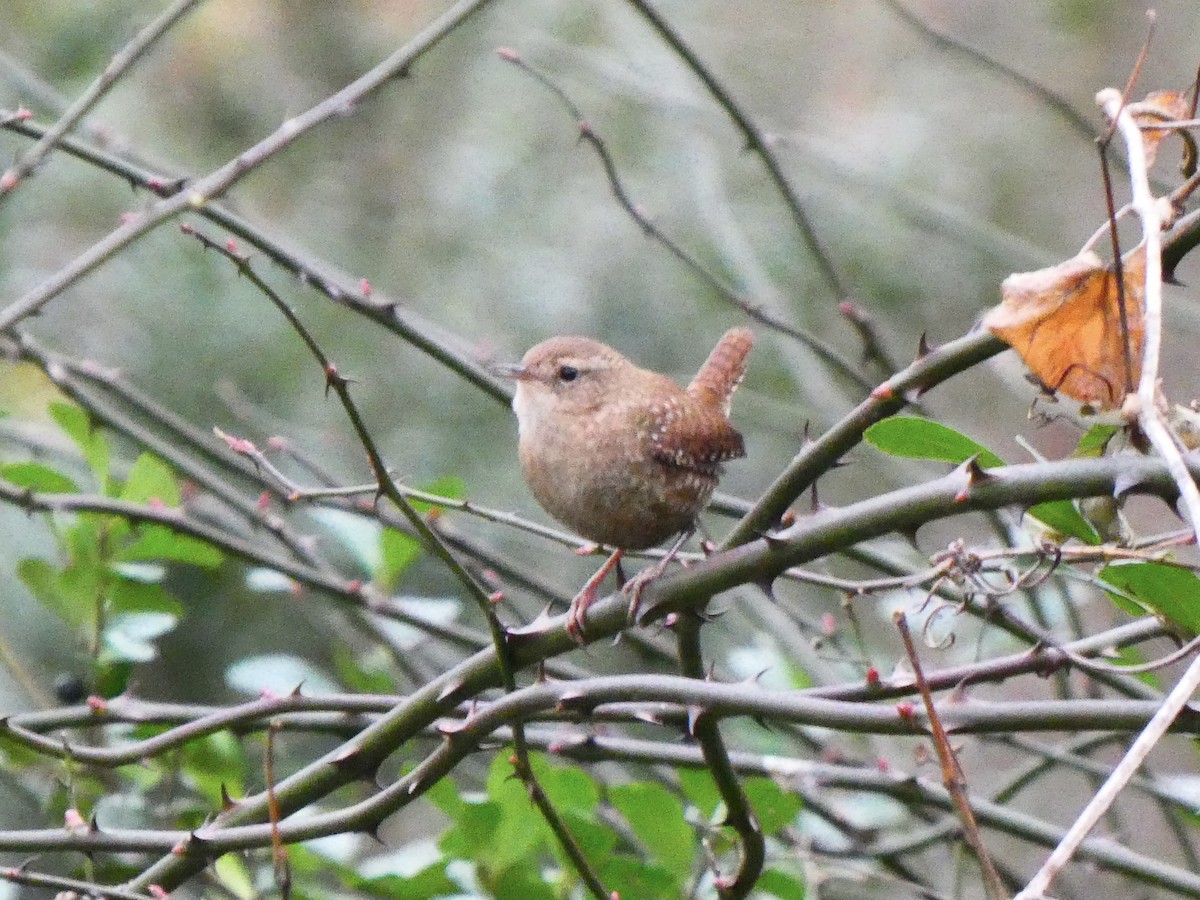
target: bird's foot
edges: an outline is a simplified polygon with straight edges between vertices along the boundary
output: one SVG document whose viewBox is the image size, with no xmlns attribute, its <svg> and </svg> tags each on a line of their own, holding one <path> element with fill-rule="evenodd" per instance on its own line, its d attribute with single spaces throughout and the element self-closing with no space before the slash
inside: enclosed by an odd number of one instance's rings
<svg viewBox="0 0 1200 900">
<path fill-rule="evenodd" d="M 582 646 L 587 642 L 584 633 L 587 609 L 597 600 L 599 586 L 620 560 L 623 552 L 619 549 L 614 551 L 595 574 L 591 576 L 571 602 L 567 613 L 566 630 L 573 641 Z"/>
<path fill-rule="evenodd" d="M 622 588 L 622 592 L 630 595 L 630 602 L 627 618 L 627 624 L 632 625 L 636 624 L 640 606 L 641 594 L 645 587 L 661 576 L 675 559 L 682 546 L 691 535 L 691 532 L 684 532 L 676 541 L 659 561 L 655 565 L 641 571 L 627 582 Z"/>
</svg>

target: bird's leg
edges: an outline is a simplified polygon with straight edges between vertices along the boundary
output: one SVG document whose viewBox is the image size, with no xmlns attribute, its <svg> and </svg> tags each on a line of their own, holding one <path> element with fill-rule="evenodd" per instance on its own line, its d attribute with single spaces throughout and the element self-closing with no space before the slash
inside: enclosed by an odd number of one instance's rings
<svg viewBox="0 0 1200 900">
<path fill-rule="evenodd" d="M 627 624 L 635 624 L 639 609 L 641 593 L 645 586 L 662 575 L 681 549 L 683 545 L 696 531 L 692 528 L 682 533 L 672 545 L 660 561 L 653 566 L 644 569 L 622 586 L 621 591 L 631 595 L 630 604 L 627 619 Z"/>
<path fill-rule="evenodd" d="M 582 645 L 584 641 L 584 627 L 587 608 L 595 602 L 599 586 L 607 575 L 618 565 L 623 553 L 622 549 L 616 549 L 596 573 L 590 577 L 578 594 L 572 600 L 567 613 L 567 632 L 574 641 Z"/>
</svg>

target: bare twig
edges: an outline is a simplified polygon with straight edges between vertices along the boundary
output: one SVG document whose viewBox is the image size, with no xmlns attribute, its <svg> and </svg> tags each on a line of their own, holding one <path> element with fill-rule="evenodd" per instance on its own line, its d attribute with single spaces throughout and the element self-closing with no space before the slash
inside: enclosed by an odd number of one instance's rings
<svg viewBox="0 0 1200 900">
<path fill-rule="evenodd" d="M 976 855 L 984 875 L 984 882 L 991 900 L 1005 900 L 1007 893 L 983 841 L 966 789 L 966 779 L 937 711 L 903 612 L 898 610 L 892 618 L 900 634 L 924 704 L 934 746 L 941 765 L 943 784 L 953 800 L 955 809 L 962 825 L 964 838 Z"/>
<path fill-rule="evenodd" d="M 351 113 L 358 103 L 408 69 L 416 60 L 466 19 L 487 4 L 490 0 L 459 0 L 406 45 L 346 87 L 286 122 L 272 134 L 208 175 L 196 181 L 186 190 L 153 204 L 142 214 L 131 218 L 0 312 L 0 332 L 6 331 L 23 319 L 35 313 L 65 290 L 113 258 L 125 248 L 144 237 L 158 226 L 189 209 L 201 209 L 225 192 L 268 159 L 289 147 L 305 134 L 323 123 Z"/>
<path fill-rule="evenodd" d="M 1136 396 L 1137 421 L 1156 451 L 1162 456 L 1175 483 L 1192 530 L 1200 536 L 1200 493 L 1159 410 L 1159 362 L 1162 334 L 1161 228 L 1170 211 L 1163 210 L 1149 188 L 1143 138 L 1119 91 L 1109 88 L 1098 93 L 1097 102 L 1124 137 L 1127 147 L 1133 207 L 1141 220 L 1146 247 L 1145 298 L 1145 341 L 1141 375 Z M 1200 686 L 1200 656 L 1187 669 L 1154 716 L 1025 889 L 1018 895 L 1017 900 L 1032 900 L 1043 897 L 1054 877 L 1069 861 L 1082 841 L 1109 807 Z"/>
<path fill-rule="evenodd" d="M 725 805 L 725 823 L 737 833 L 740 841 L 740 863 L 731 877 L 715 873 L 718 895 L 723 900 L 737 900 L 749 896 L 762 872 L 765 859 L 765 842 L 761 825 L 739 781 L 720 730 L 719 718 L 702 706 L 696 706 L 689 712 L 690 731 L 699 744 L 710 774 Z M 700 619 L 690 615 L 680 620 L 676 626 L 681 672 L 686 676 L 703 681 L 705 677 L 700 642 Z"/>
<path fill-rule="evenodd" d="M 505 48 L 497 52 L 500 58 L 518 67 L 553 93 L 576 121 L 581 141 L 592 148 L 601 162 L 611 191 L 619 205 L 638 226 L 695 274 L 718 295 L 758 323 L 798 341 L 811 350 L 831 368 L 863 390 L 869 390 L 873 386 L 857 369 L 834 348 L 810 332 L 787 323 L 770 313 L 760 304 L 746 297 L 703 264 L 652 220 L 628 194 L 606 143 L 562 88 L 511 49 Z"/>
<path fill-rule="evenodd" d="M 489 627 L 503 686 L 508 693 L 516 690 L 515 670 L 509 648 L 509 634 L 496 615 L 493 599 L 455 556 L 449 547 L 416 510 L 392 477 L 348 389 L 349 379 L 342 375 L 290 306 L 256 274 L 247 259 L 230 246 L 218 244 L 186 225 L 184 231 L 196 237 L 203 246 L 220 254 L 232 262 L 239 272 L 280 311 L 302 340 L 325 374 L 327 386 L 336 394 L 367 455 L 381 495 L 386 495 L 400 511 L 426 548 L 442 561 L 479 607 Z M 596 900 L 608 900 L 609 895 L 561 816 L 554 807 L 535 776 L 529 758 L 523 723 L 512 722 L 514 771 L 526 786 L 530 797 Z M 268 795 L 273 841 L 278 835 L 278 804 L 272 789 Z M 277 860 L 276 873 L 280 873 Z"/>
<path fill-rule="evenodd" d="M 1046 104 L 1060 115 L 1078 135 L 1090 140 L 1094 134 L 1089 120 L 1064 99 L 1039 82 L 986 53 L 936 29 L 897 0 L 882 0 L 883 4 L 904 21 L 939 47 L 953 51 L 1003 77 Z"/>
<path fill-rule="evenodd" d="M 650 24 L 660 36 L 699 79 L 740 131 L 748 147 L 759 156 L 779 194 L 787 207 L 804 242 L 817 264 L 825 281 L 838 300 L 846 299 L 850 292 L 828 253 L 824 248 L 808 215 L 764 136 L 723 85 L 684 41 L 670 23 L 646 0 L 627 0 Z"/>
<path fill-rule="evenodd" d="M 0 202 L 48 156 L 62 136 L 72 129 L 107 93 L 130 67 L 145 55 L 157 40 L 165 34 L 189 12 L 197 6 L 201 0 L 177 0 L 134 36 L 110 61 L 103 72 L 63 114 L 56 123 L 5 172 L 0 177 Z"/>
<path fill-rule="evenodd" d="M 281 728 L 280 722 L 274 720 L 269 723 L 266 733 L 266 744 L 263 764 L 265 788 L 268 800 L 269 822 L 272 828 L 272 857 L 275 882 L 279 889 L 282 900 L 290 900 L 292 883 L 291 868 L 286 848 L 278 830 L 282 818 L 275 792 L 276 779 L 274 770 L 275 748 L 275 739 Z"/>
</svg>

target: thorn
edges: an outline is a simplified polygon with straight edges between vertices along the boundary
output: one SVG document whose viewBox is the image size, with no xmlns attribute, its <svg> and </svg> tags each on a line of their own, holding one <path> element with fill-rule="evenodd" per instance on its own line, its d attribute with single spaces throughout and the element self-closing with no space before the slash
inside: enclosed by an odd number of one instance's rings
<svg viewBox="0 0 1200 900">
<path fill-rule="evenodd" d="M 449 741 L 453 742 L 454 738 L 461 734 L 469 727 L 469 723 L 467 719 L 445 721 L 440 719 L 435 726 L 435 730 Z"/>
<path fill-rule="evenodd" d="M 1164 283 L 1176 286 L 1186 287 L 1185 283 L 1177 279 L 1176 272 L 1176 261 L 1163 258 L 1162 279 Z"/>
<path fill-rule="evenodd" d="M 332 760 L 334 767 L 360 780 L 370 782 L 377 782 L 379 763 L 367 758 L 361 747 L 351 747 L 344 750 Z"/>
<path fill-rule="evenodd" d="M 566 709 L 572 707 L 577 707 L 586 701 L 586 694 L 576 690 L 567 689 L 560 694 L 555 708 L 562 709 Z"/>
<path fill-rule="evenodd" d="M 171 855 L 184 856 L 194 853 L 204 853 L 204 848 L 207 843 L 196 831 L 191 831 L 188 836 L 178 843 L 171 850 Z"/>
<path fill-rule="evenodd" d="M 787 539 L 777 532 L 765 531 L 759 531 L 758 536 L 767 544 L 768 548 L 775 549 L 786 545 Z"/>
<path fill-rule="evenodd" d="M 1114 480 L 1112 496 L 1118 500 L 1123 499 L 1125 495 L 1135 490 L 1140 484 L 1142 480 L 1127 474 L 1123 473 L 1117 475 Z"/>
<path fill-rule="evenodd" d="M 936 347 L 929 343 L 927 332 L 922 332 L 919 339 L 918 348 L 916 359 L 918 361 L 930 355 Z"/>
<path fill-rule="evenodd" d="M 519 639 L 530 636 L 544 634 L 552 629 L 553 616 L 549 604 L 534 619 L 524 626 L 506 628 L 506 636 L 510 639 Z"/>
<path fill-rule="evenodd" d="M 222 782 L 220 787 L 221 797 L 221 808 L 222 812 L 228 812 L 236 807 L 237 803 L 233 800 L 228 792 L 226 784 Z"/>
<path fill-rule="evenodd" d="M 961 503 L 969 499 L 971 490 L 974 486 L 992 477 L 980 466 L 978 460 L 979 456 L 976 454 L 967 459 L 958 467 L 966 477 L 966 484 L 955 496 L 955 502 Z"/>
<path fill-rule="evenodd" d="M 438 694 L 436 699 L 440 702 L 447 699 L 462 689 L 464 683 L 460 680 L 456 680 L 447 683 Z"/>
</svg>

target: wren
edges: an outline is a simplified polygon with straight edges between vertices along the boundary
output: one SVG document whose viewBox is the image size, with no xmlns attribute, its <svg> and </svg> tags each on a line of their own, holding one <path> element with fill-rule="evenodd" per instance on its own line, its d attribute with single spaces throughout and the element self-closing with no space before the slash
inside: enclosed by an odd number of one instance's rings
<svg viewBox="0 0 1200 900">
<path fill-rule="evenodd" d="M 647 549 L 679 536 L 665 558 L 627 584 L 624 589 L 632 593 L 630 620 L 634 618 L 642 586 L 662 573 L 684 541 L 695 531 L 697 517 L 712 496 L 725 462 L 745 456 L 743 438 L 728 420 L 731 396 L 741 380 L 754 337 L 747 328 L 733 328 L 723 336 L 686 389 L 665 375 L 638 367 L 614 349 L 597 341 L 573 336 L 552 337 L 527 351 L 520 364 L 499 370 L 518 381 L 513 406 L 518 419 L 520 460 L 524 476 L 536 500 L 550 515 L 590 541 L 615 551 L 573 600 L 568 615 L 568 632 L 581 641 L 587 607 L 594 601 L 599 584 L 627 550 Z"/>
</svg>

